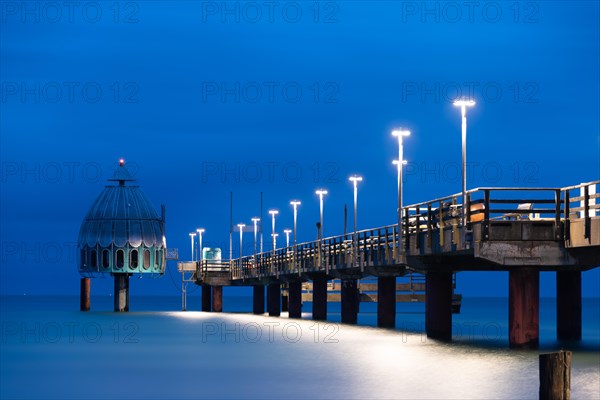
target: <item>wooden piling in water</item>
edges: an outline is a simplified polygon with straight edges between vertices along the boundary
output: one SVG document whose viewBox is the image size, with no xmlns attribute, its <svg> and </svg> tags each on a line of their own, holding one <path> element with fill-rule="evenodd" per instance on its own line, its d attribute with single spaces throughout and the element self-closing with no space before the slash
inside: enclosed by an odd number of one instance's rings
<svg viewBox="0 0 600 400">
<path fill-rule="evenodd" d="M 201 299 L 201 310 L 204 312 L 210 312 L 212 309 L 212 287 L 209 285 L 204 284 L 202 285 L 201 294 L 202 298 Z"/>
<path fill-rule="evenodd" d="M 290 282 L 288 287 L 289 297 L 289 318 L 302 318 L 302 283 L 298 281 L 299 282 Z"/>
<path fill-rule="evenodd" d="M 81 278 L 80 285 L 80 311 L 89 311 L 90 309 L 90 278 Z"/>
<path fill-rule="evenodd" d="M 318 275 L 313 278 L 313 288 L 312 309 L 313 320 L 319 320 L 323 321 L 327 320 L 327 279 L 325 275 Z"/>
<path fill-rule="evenodd" d="M 378 276 L 377 293 L 377 323 L 378 327 L 393 328 L 395 327 L 396 317 L 396 276 Z"/>
<path fill-rule="evenodd" d="M 522 266 L 524 267 L 515 267 L 509 270 L 509 345 L 511 348 L 538 349 L 539 339 L 539 270 L 535 268 Z"/>
<path fill-rule="evenodd" d="M 265 290 L 264 285 L 254 285 L 253 288 L 253 313 L 257 315 L 262 315 L 265 311 Z"/>
<path fill-rule="evenodd" d="M 572 341 L 581 340 L 582 334 L 582 311 L 581 288 L 581 271 L 556 271 L 557 313 L 557 338 L 560 340 L 570 340 Z"/>
<path fill-rule="evenodd" d="M 267 307 L 269 316 L 280 316 L 281 308 L 281 302 L 280 283 L 272 283 L 267 286 Z"/>
<path fill-rule="evenodd" d="M 129 312 L 129 274 L 114 274 L 114 312 Z"/>
<path fill-rule="evenodd" d="M 345 278 L 342 279 L 341 296 L 341 322 L 348 324 L 357 324 L 357 318 L 359 310 L 359 295 L 357 283 L 357 279 L 349 279 Z"/>
<path fill-rule="evenodd" d="M 223 308 L 223 287 L 219 285 L 216 285 L 212 287 L 212 312 L 222 312 Z"/>
<path fill-rule="evenodd" d="M 427 337 L 438 340 L 449 341 L 452 339 L 452 272 L 449 270 L 441 270 L 437 271 L 429 271 L 426 276 L 426 296 L 425 307 L 426 311 L 425 320 L 426 331 Z"/>
<path fill-rule="evenodd" d="M 569 351 L 562 351 L 546 354 L 540 354 L 539 359 L 539 374 L 540 378 L 539 395 L 540 400 L 570 400 L 570 387 L 571 361 L 572 353 Z"/>
</svg>

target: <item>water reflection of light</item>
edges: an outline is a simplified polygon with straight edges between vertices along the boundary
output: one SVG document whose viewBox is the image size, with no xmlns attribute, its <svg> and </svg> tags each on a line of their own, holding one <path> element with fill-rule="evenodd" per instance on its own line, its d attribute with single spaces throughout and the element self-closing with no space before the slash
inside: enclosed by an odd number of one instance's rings
<svg viewBox="0 0 600 400">
<path fill-rule="evenodd" d="M 327 395 L 351 398 L 476 398 L 502 397 L 507 392 L 505 386 L 523 374 L 519 369 L 511 368 L 512 364 L 523 366 L 521 360 L 515 361 L 515 357 L 478 349 L 460 347 L 429 341 L 423 343 L 420 335 L 410 335 L 397 331 L 384 331 L 361 327 L 340 326 L 340 347 L 327 349 L 329 369 L 335 369 L 336 373 L 345 377 L 343 389 L 339 389 Z M 523 383 L 524 387 L 536 388 L 535 365 L 528 368 L 527 379 Z M 514 392 L 507 391 L 512 394 L 505 397 L 515 397 Z"/>
<path fill-rule="evenodd" d="M 178 312 L 164 312 L 161 314 L 171 317 L 187 320 L 200 320 L 214 318 L 215 314 L 207 313 L 208 312 L 187 311 L 183 312 L 182 310 Z"/>
<path fill-rule="evenodd" d="M 335 398 L 536 398 L 538 389 L 537 352 L 517 352 L 504 348 L 488 348 L 456 343 L 449 344 L 428 340 L 424 334 L 338 324 L 322 321 L 289 319 L 283 312 L 279 319 L 265 315 L 188 312 L 165 313 L 183 320 L 219 324 L 219 329 L 237 330 L 237 336 L 232 333 L 224 336 L 218 333 L 208 337 L 208 343 L 202 345 L 224 345 L 218 365 L 224 371 L 241 369 L 253 377 L 245 368 L 255 369 L 262 376 L 269 375 L 269 384 L 257 386 L 254 382 L 244 381 L 252 388 L 248 391 L 256 397 L 269 397 L 274 392 L 279 397 L 288 393 L 294 397 Z M 599 371 L 597 367 L 574 373 L 573 382 L 578 384 L 572 388 L 573 398 L 598 397 Z M 256 329 L 263 329 L 261 340 L 247 340 L 256 338 Z M 253 330 L 244 330 L 249 324 L 253 324 Z M 225 391 L 220 395 L 239 393 Z M 296 340 L 297 331 L 302 335 Z"/>
<path fill-rule="evenodd" d="M 41 315 L 38 311 L 24 314 L 20 310 L 16 318 L 26 320 L 30 328 L 37 321 L 63 324 L 57 318 L 68 318 L 63 322 L 76 326 L 72 342 L 64 329 L 63 339 L 55 343 L 29 342 L 36 337 L 28 335 L 22 344 L 20 335 L 4 345 L 0 365 L 3 375 L 0 397 L 48 398 L 48 393 L 63 393 L 66 386 L 74 398 L 144 397 L 153 398 L 308 398 L 317 399 L 412 398 L 537 398 L 538 382 L 538 352 L 516 352 L 503 348 L 493 349 L 461 344 L 446 344 L 428 340 L 422 334 L 409 334 L 399 331 L 312 321 L 270 317 L 263 315 L 195 312 L 143 312 L 124 315 L 111 313 L 77 314 L 77 325 L 73 325 L 70 314 Z M 600 371 L 598 353 L 573 353 L 572 399 L 600 398 Z M 87 323 L 102 328 L 103 335 L 97 343 L 90 343 L 82 333 Z M 110 371 L 112 384 L 97 378 L 97 370 Z M 31 375 L 36 377 L 36 385 L 30 385 Z M 260 338 L 255 334 L 262 329 Z"/>
</svg>

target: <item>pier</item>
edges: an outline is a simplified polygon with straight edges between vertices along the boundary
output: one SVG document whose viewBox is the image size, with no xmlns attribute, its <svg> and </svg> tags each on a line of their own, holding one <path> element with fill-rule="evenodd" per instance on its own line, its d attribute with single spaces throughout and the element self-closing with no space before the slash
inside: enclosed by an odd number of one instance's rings
<svg viewBox="0 0 600 400">
<path fill-rule="evenodd" d="M 479 188 L 467 191 L 464 206 L 461 193 L 403 207 L 401 223 L 335 236 L 230 260 L 213 261 L 179 262 L 178 269 L 191 272 L 191 281 L 202 286 L 202 310 L 221 311 L 223 286 L 252 286 L 254 295 L 253 310 L 257 315 L 265 312 L 264 293 L 267 292 L 266 311 L 271 316 L 279 316 L 281 309 L 281 288 L 286 284 L 289 318 L 300 318 L 303 285 L 310 283 L 314 320 L 327 319 L 328 282 L 334 279 L 340 280 L 339 294 L 343 323 L 355 324 L 361 299 L 358 280 L 367 277 L 377 278 L 378 327 L 395 327 L 397 291 L 396 278 L 412 273 L 422 274 L 425 278 L 426 334 L 430 338 L 449 341 L 452 337 L 453 275 L 462 271 L 509 271 L 509 346 L 515 348 L 537 348 L 539 337 L 539 275 L 541 271 L 556 271 L 557 293 L 557 339 L 581 340 L 581 273 L 600 265 L 600 222 L 597 186 L 600 180 L 562 188 Z M 207 302 L 212 297 L 212 308 Z"/>
</svg>

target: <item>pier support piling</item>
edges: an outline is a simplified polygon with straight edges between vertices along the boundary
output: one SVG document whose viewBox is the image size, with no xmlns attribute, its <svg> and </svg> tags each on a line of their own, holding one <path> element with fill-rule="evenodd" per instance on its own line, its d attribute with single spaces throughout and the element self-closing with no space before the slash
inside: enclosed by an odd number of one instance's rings
<svg viewBox="0 0 600 400">
<path fill-rule="evenodd" d="M 80 285 L 80 311 L 89 311 L 90 309 L 90 278 L 81 278 Z"/>
<path fill-rule="evenodd" d="M 394 328 L 396 320 L 396 276 L 384 277 L 382 276 L 378 277 L 377 296 L 377 323 L 379 327 L 390 328 Z"/>
<path fill-rule="evenodd" d="M 265 294 L 264 285 L 254 285 L 253 288 L 253 314 L 260 315 L 265 314 Z"/>
<path fill-rule="evenodd" d="M 312 305 L 312 314 L 313 320 L 322 321 L 327 320 L 327 279 L 325 275 L 314 276 L 313 282 Z"/>
<path fill-rule="evenodd" d="M 222 312 L 223 303 L 222 299 L 223 287 L 221 286 L 213 286 L 212 289 L 212 311 L 215 312 Z"/>
<path fill-rule="evenodd" d="M 522 348 L 537 349 L 539 342 L 539 270 L 531 267 L 515 267 L 509 271 L 509 346 L 512 348 Z"/>
<path fill-rule="evenodd" d="M 281 297 L 280 290 L 280 283 L 270 283 L 267 288 L 267 307 L 269 316 L 280 316 L 281 310 L 281 306 L 280 301 Z"/>
<path fill-rule="evenodd" d="M 557 271 L 556 275 L 557 283 L 556 289 L 557 295 L 557 336 L 558 340 L 565 340 L 574 341 L 581 340 L 582 334 L 582 310 L 581 287 L 581 271 Z"/>
<path fill-rule="evenodd" d="M 289 300 L 289 318 L 301 318 L 302 310 L 302 282 L 290 282 L 288 286 Z"/>
<path fill-rule="evenodd" d="M 210 285 L 203 284 L 201 290 L 202 299 L 201 310 L 204 312 L 210 312 L 212 308 L 212 298 L 212 289 Z"/>
<path fill-rule="evenodd" d="M 129 274 L 114 274 L 114 312 L 129 312 Z"/>
<path fill-rule="evenodd" d="M 448 270 L 431 271 L 426 274 L 426 292 L 425 296 L 426 320 L 426 329 L 427 337 L 438 340 L 450 341 L 452 338 L 452 272 Z"/>
<path fill-rule="evenodd" d="M 539 374 L 540 378 L 539 395 L 539 399 L 550 400 L 570 400 L 570 395 L 571 365 L 572 351 L 558 351 L 560 352 L 539 355 Z"/>
<path fill-rule="evenodd" d="M 359 308 L 359 295 L 357 283 L 357 279 L 342 279 L 341 296 L 341 322 L 348 324 L 356 324 Z"/>
</svg>

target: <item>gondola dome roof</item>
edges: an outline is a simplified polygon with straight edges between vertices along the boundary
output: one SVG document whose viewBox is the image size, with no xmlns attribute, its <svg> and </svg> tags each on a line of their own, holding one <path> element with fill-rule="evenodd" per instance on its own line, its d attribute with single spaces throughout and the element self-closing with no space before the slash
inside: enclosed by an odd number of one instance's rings
<svg viewBox="0 0 600 400">
<path fill-rule="evenodd" d="M 128 244 L 133 247 L 138 247 L 142 244 L 147 247 L 165 247 L 163 218 L 158 214 L 150 202 L 138 186 L 125 184 L 135 181 L 125 167 L 124 160 L 120 160 L 117 168 L 110 182 L 116 182 L 117 184 L 106 186 L 92 205 L 86 215 L 80 229 L 79 240 L 80 247 L 94 247 L 98 245 L 104 248 L 113 246 L 124 247 Z"/>
</svg>

